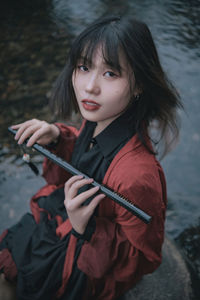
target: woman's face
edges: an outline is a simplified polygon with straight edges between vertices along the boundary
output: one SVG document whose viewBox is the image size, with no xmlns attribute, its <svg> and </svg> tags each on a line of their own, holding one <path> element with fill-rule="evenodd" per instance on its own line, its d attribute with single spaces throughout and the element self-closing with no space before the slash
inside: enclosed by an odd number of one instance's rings
<svg viewBox="0 0 200 300">
<path fill-rule="evenodd" d="M 84 63 L 80 60 L 73 74 L 72 82 L 80 111 L 84 119 L 95 122 L 97 122 L 98 132 L 99 133 L 111 123 L 115 119 L 125 111 L 131 99 L 130 84 L 130 71 L 127 66 L 125 59 L 121 58 L 120 63 L 122 69 L 120 74 L 107 65 L 103 59 L 101 46 L 99 47 L 94 54 L 92 63 L 90 66 Z M 131 91 L 133 96 L 135 89 Z M 132 81 L 134 85 L 134 77 Z"/>
</svg>

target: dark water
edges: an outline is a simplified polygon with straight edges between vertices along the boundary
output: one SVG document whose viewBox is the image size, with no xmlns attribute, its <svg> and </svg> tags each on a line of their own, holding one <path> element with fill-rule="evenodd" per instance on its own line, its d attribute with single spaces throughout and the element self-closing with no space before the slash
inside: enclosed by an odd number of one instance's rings
<svg viewBox="0 0 200 300">
<path fill-rule="evenodd" d="M 64 65 L 70 43 L 75 35 L 94 19 L 108 12 L 115 13 L 130 13 L 137 18 L 146 22 L 149 26 L 153 34 L 160 56 L 161 61 L 167 73 L 179 90 L 185 107 L 185 112 L 180 112 L 182 126 L 179 145 L 162 162 L 167 177 L 169 205 L 167 215 L 166 230 L 170 236 L 175 237 L 191 224 L 195 224 L 200 216 L 200 117 L 200 18 L 200 1 L 170 0 L 131 1 L 91 0 L 85 1 L 77 0 L 69 1 L 61 0 L 21 1 L 7 0 L 0 8 L 1 23 L 0 32 L 0 144 L 0 182 L 1 186 L 0 195 L 2 220 L 1 227 L 13 222 L 16 212 L 22 213 L 28 206 L 28 202 L 24 202 L 20 208 L 20 200 L 30 197 L 33 186 L 36 190 L 41 183 L 27 170 L 20 167 L 19 161 L 16 157 L 17 150 L 7 133 L 7 126 L 19 122 L 35 117 L 52 121 L 53 118 L 48 108 L 48 101 L 52 84 Z M 13 210 L 8 209 L 12 203 L 12 197 L 16 198 Z M 17 196 L 18 192 L 24 197 Z M 28 189 L 30 179 L 31 185 Z"/>
</svg>

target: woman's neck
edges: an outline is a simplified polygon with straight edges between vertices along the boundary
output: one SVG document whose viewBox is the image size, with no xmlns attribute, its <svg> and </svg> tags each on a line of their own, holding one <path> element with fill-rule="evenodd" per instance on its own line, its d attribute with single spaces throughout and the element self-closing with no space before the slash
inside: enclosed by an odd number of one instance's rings
<svg viewBox="0 0 200 300">
<path fill-rule="evenodd" d="M 97 122 L 97 126 L 95 128 L 93 135 L 93 137 L 95 137 L 99 134 L 108 126 L 117 118 L 121 115 L 119 114 L 115 116 L 106 120 L 101 121 Z"/>
</svg>

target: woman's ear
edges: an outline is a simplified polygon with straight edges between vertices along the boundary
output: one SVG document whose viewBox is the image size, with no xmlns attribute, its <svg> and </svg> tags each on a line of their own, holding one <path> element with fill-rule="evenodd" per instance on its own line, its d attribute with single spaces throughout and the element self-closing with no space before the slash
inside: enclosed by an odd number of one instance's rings
<svg viewBox="0 0 200 300">
<path fill-rule="evenodd" d="M 135 99 L 139 97 L 140 97 L 140 96 L 142 93 L 142 89 L 139 87 L 135 87 L 134 92 L 133 94 Z"/>
</svg>

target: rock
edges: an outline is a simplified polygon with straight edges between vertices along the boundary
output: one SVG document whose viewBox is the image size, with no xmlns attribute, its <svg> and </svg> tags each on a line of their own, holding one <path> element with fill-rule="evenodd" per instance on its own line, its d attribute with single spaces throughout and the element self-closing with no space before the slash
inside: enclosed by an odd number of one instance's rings
<svg viewBox="0 0 200 300">
<path fill-rule="evenodd" d="M 141 281 L 132 289 L 128 291 L 125 295 L 121 297 L 117 300 L 150 300 L 171 300 L 180 299 L 189 300 L 194 299 L 194 297 L 191 286 L 191 281 L 190 274 L 182 257 L 178 249 L 172 241 L 166 236 L 163 248 L 163 260 L 161 265 L 156 271 L 151 274 L 145 275 Z"/>
<path fill-rule="evenodd" d="M 17 300 L 16 295 L 16 289 L 14 285 L 5 280 L 3 274 L 1 274 L 0 277 L 0 300 Z"/>
<path fill-rule="evenodd" d="M 182 253 L 183 253 L 185 261 L 186 261 L 190 270 L 192 278 L 192 286 L 196 293 L 196 297 L 200 300 L 200 291 L 199 287 L 200 281 L 200 217 L 199 220 L 197 224 L 186 229 L 179 235 L 176 239 L 177 244 L 179 245 Z"/>
</svg>

